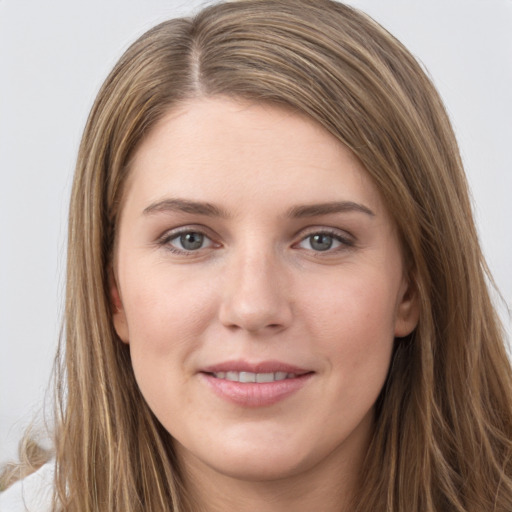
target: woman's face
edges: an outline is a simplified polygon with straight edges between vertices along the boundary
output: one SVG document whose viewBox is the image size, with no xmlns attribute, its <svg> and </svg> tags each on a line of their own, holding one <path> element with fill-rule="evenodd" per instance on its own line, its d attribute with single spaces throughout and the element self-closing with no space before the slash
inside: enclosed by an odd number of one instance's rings
<svg viewBox="0 0 512 512">
<path fill-rule="evenodd" d="M 216 98 L 193 100 L 165 116 L 142 143 L 133 160 L 123 202 L 116 248 L 112 298 L 117 308 L 113 320 L 120 340 L 129 344 L 136 380 L 150 408 L 175 440 L 178 458 L 191 468 L 248 480 L 281 478 L 340 464 L 356 470 L 371 435 L 373 406 L 388 373 L 394 337 L 407 335 L 416 325 L 417 311 L 414 296 L 409 290 L 396 230 L 374 185 L 357 159 L 331 135 L 310 119 L 281 108 Z"/>
</svg>

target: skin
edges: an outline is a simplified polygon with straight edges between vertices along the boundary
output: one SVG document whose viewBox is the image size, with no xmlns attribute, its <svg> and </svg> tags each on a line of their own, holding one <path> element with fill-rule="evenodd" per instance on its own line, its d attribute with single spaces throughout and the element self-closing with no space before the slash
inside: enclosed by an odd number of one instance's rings
<svg viewBox="0 0 512 512">
<path fill-rule="evenodd" d="M 314 121 L 280 107 L 239 102 L 224 98 L 199 98 L 186 103 L 166 115 L 149 134 L 135 153 L 124 195 L 117 240 L 111 293 L 116 308 L 113 321 L 121 341 L 129 344 L 134 371 L 140 389 L 157 418 L 172 435 L 187 485 L 203 510 L 297 511 L 340 510 L 353 493 L 371 435 L 374 405 L 388 373 L 394 338 L 408 335 L 416 326 L 418 314 L 417 300 L 409 284 L 395 227 L 375 186 L 355 156 Z M 206 383 L 201 368 L 232 359 L 254 362 L 277 360 L 309 370 L 311 375 L 299 390 L 277 403 L 261 407 L 246 407 L 217 396 Z M 365 209 L 350 207 L 338 212 L 312 212 L 307 216 L 289 216 L 294 208 L 343 201 L 360 205 Z M 211 204 L 222 211 L 222 216 L 171 208 L 165 201 L 176 199 Z M 190 250 L 176 231 L 204 234 L 199 249 Z M 329 249 L 321 251 L 312 235 L 320 234 Z"/>
</svg>

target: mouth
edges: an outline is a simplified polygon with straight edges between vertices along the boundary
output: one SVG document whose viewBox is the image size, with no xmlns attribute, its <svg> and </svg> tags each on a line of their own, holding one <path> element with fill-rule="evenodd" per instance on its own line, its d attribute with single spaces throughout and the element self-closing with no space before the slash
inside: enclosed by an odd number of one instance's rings
<svg viewBox="0 0 512 512">
<path fill-rule="evenodd" d="M 294 394 L 304 387 L 316 372 L 278 362 L 266 362 L 254 364 L 239 361 L 237 362 L 226 362 L 203 369 L 200 373 L 211 390 L 220 397 L 238 406 L 253 407 L 269 406 L 281 401 Z"/>
<path fill-rule="evenodd" d="M 300 377 L 306 374 L 314 373 L 313 371 L 278 361 L 265 361 L 254 363 L 241 360 L 235 361 L 227 361 L 209 366 L 201 370 L 201 373 L 207 374 L 214 378 L 242 383 L 266 383 L 277 382 Z"/>
<path fill-rule="evenodd" d="M 268 383 L 286 380 L 289 379 L 294 379 L 302 374 L 282 372 L 283 371 L 261 373 L 242 371 L 228 371 L 226 372 L 223 371 L 207 373 L 215 378 L 227 380 L 232 382 L 247 383 Z"/>
</svg>

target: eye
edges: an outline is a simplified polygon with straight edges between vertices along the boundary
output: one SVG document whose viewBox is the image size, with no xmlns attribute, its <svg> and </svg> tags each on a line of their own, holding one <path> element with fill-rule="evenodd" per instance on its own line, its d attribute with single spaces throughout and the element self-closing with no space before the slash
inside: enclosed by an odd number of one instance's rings
<svg viewBox="0 0 512 512">
<path fill-rule="evenodd" d="M 317 232 L 309 235 L 299 242 L 298 247 L 303 249 L 312 250 L 316 252 L 324 252 L 337 249 L 341 247 L 351 247 L 354 245 L 352 241 L 346 237 L 341 236 L 341 235 L 329 232 Z"/>
<path fill-rule="evenodd" d="M 211 239 L 203 233 L 198 231 L 189 230 L 187 231 L 182 231 L 178 233 L 170 233 L 161 240 L 161 244 L 169 248 L 172 252 L 179 253 L 186 253 L 193 252 L 213 246 L 213 243 Z"/>
</svg>

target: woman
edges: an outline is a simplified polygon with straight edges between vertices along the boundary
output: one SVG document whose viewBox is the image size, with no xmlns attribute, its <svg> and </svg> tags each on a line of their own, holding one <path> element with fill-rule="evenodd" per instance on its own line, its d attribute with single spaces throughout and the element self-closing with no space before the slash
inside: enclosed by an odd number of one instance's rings
<svg viewBox="0 0 512 512">
<path fill-rule="evenodd" d="M 374 22 L 346 6 L 327 1 L 251 0 L 208 7 L 192 20 L 172 20 L 149 31 L 127 51 L 106 81 L 92 110 L 80 148 L 70 212 L 65 342 L 61 354 L 55 462 L 55 510 L 269 510 L 504 511 L 512 509 L 510 442 L 512 430 L 511 375 L 500 328 L 486 289 L 485 266 L 478 244 L 456 141 L 439 97 L 418 64 L 396 40 Z"/>
</svg>

